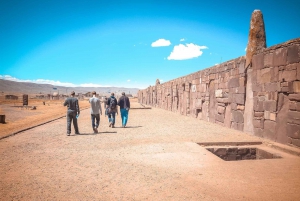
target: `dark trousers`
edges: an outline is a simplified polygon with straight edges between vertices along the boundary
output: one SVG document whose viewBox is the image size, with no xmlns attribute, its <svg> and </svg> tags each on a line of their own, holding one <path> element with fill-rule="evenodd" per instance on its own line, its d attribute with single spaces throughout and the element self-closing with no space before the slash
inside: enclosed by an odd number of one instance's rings
<svg viewBox="0 0 300 201">
<path fill-rule="evenodd" d="M 76 116 L 77 114 L 76 112 L 72 110 L 68 110 L 67 113 L 67 133 L 71 133 L 71 128 L 72 120 L 73 122 L 75 133 L 79 133 L 78 128 L 77 120 Z"/>
<path fill-rule="evenodd" d="M 100 121 L 100 114 L 91 114 L 92 126 L 94 129 L 95 127 L 98 128 Z M 95 122 L 96 120 L 96 124 Z"/>
<path fill-rule="evenodd" d="M 115 123 L 115 116 L 116 112 L 110 112 L 112 113 L 108 113 L 108 117 L 110 124 L 111 122 L 113 126 Z"/>
</svg>

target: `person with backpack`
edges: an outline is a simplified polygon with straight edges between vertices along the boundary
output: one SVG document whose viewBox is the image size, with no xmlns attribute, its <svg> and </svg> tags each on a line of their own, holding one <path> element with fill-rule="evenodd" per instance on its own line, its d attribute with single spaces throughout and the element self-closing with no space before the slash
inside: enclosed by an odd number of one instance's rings
<svg viewBox="0 0 300 201">
<path fill-rule="evenodd" d="M 116 113 L 118 116 L 117 104 L 117 100 L 114 96 L 114 93 L 111 93 L 111 96 L 108 98 L 107 103 L 107 111 L 109 122 L 109 127 L 110 127 L 114 128 L 115 122 L 115 117 Z"/>
<path fill-rule="evenodd" d="M 128 114 L 130 107 L 130 102 L 128 97 L 126 95 L 125 97 L 125 92 L 122 92 L 122 96 L 120 97 L 118 101 L 118 105 L 120 106 L 120 110 L 122 122 L 122 127 L 125 128 L 128 120 Z"/>
<path fill-rule="evenodd" d="M 98 133 L 98 127 L 100 123 L 100 113 L 102 116 L 102 111 L 100 101 L 96 96 L 96 92 L 94 90 L 92 93 L 93 97 L 89 99 L 89 102 L 91 106 L 91 113 L 92 127 L 94 131 L 94 133 Z M 96 123 L 95 121 L 96 119 Z"/>
</svg>

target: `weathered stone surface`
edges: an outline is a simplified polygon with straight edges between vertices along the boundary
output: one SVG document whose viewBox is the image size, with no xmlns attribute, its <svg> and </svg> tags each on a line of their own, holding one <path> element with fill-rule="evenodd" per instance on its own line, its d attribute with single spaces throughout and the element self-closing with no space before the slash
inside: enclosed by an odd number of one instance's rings
<svg viewBox="0 0 300 201">
<path fill-rule="evenodd" d="M 232 129 L 243 131 L 244 124 L 242 123 L 240 123 L 232 122 L 231 128 L 234 128 Z"/>
<path fill-rule="evenodd" d="M 253 100 L 254 100 L 253 105 L 254 103 L 253 107 L 254 111 L 259 112 L 263 112 L 264 110 L 264 102 L 263 101 L 259 101 L 258 97 L 254 97 Z"/>
<path fill-rule="evenodd" d="M 253 62 L 252 64 L 253 68 L 254 71 L 262 69 L 264 66 L 264 55 L 263 53 L 259 53 L 261 54 L 253 55 L 252 63 Z M 254 73 L 253 76 L 255 76 Z"/>
<path fill-rule="evenodd" d="M 228 103 L 229 101 L 229 99 L 227 98 L 217 98 L 217 102 L 224 103 Z"/>
<path fill-rule="evenodd" d="M 296 93 L 300 93 L 300 81 L 294 81 L 293 84 L 293 92 Z"/>
<path fill-rule="evenodd" d="M 220 114 L 224 114 L 225 110 L 225 107 L 219 106 L 217 108 L 217 112 Z"/>
<path fill-rule="evenodd" d="M 287 135 L 292 138 L 296 139 L 300 139 L 300 125 L 293 124 L 289 124 L 288 122 L 287 127 Z"/>
<path fill-rule="evenodd" d="M 270 120 L 270 112 L 268 111 L 264 111 L 264 119 L 269 120 Z"/>
<path fill-rule="evenodd" d="M 237 110 L 237 104 L 235 103 L 231 103 L 231 109 L 233 110 Z"/>
<path fill-rule="evenodd" d="M 300 140 L 298 139 L 291 139 L 291 144 L 292 144 L 300 148 Z"/>
<path fill-rule="evenodd" d="M 231 102 L 232 102 L 243 105 L 245 104 L 245 94 L 232 94 L 232 98 Z"/>
<path fill-rule="evenodd" d="M 264 125 L 263 136 L 268 139 L 270 139 L 274 141 L 275 141 L 276 137 L 275 132 L 276 123 L 272 121 L 266 120 L 265 119 Z"/>
<path fill-rule="evenodd" d="M 281 66 L 286 65 L 287 57 L 287 49 L 285 48 L 281 48 L 276 50 L 275 51 L 275 52 L 273 56 L 273 65 L 276 66 Z"/>
<path fill-rule="evenodd" d="M 254 117 L 260 118 L 264 117 L 264 112 L 254 112 Z"/>
<path fill-rule="evenodd" d="M 237 105 L 237 110 L 241 110 L 244 111 L 245 110 L 245 106 L 243 105 Z"/>
<path fill-rule="evenodd" d="M 279 80 L 284 82 L 288 82 L 295 81 L 296 79 L 297 74 L 296 69 L 294 70 L 287 70 L 279 71 Z"/>
<path fill-rule="evenodd" d="M 296 124 L 300 125 L 300 112 L 296 111 L 289 111 L 287 117 L 287 122 L 289 123 Z"/>
<path fill-rule="evenodd" d="M 287 114 L 289 110 L 289 100 L 287 96 L 283 94 L 280 94 L 279 97 L 280 97 L 279 100 L 281 100 L 280 106 L 279 108 L 278 106 L 278 111 L 276 119 L 276 129 L 275 127 L 276 133 L 276 141 L 284 144 L 288 142 L 289 140 L 289 138 L 287 136 Z M 279 106 L 279 104 L 277 105 Z"/>
<path fill-rule="evenodd" d="M 243 123 L 244 121 L 244 117 L 242 112 L 240 111 L 232 111 L 232 121 L 238 123 Z"/>
<path fill-rule="evenodd" d="M 220 98 L 224 97 L 222 95 L 223 90 L 221 89 L 217 90 L 215 90 L 215 97 Z"/>
<path fill-rule="evenodd" d="M 269 81 L 273 82 L 277 82 L 279 79 L 279 68 L 278 67 L 274 67 L 272 68 L 271 69 L 271 80 Z"/>
<path fill-rule="evenodd" d="M 280 89 L 280 84 L 275 82 L 276 83 L 266 83 L 265 86 L 265 91 L 268 92 L 273 92 L 281 90 Z"/>
<path fill-rule="evenodd" d="M 228 88 L 229 88 L 239 87 L 239 78 L 237 77 L 233 77 L 235 78 L 231 78 L 228 83 Z"/>
<path fill-rule="evenodd" d="M 260 84 L 253 84 L 252 87 L 253 92 L 258 92 L 262 91 L 262 85 Z"/>
<path fill-rule="evenodd" d="M 277 102 L 278 98 L 278 93 L 276 92 L 268 92 L 267 95 L 267 100 L 273 100 Z"/>
<path fill-rule="evenodd" d="M 216 120 L 220 122 L 224 123 L 224 114 L 216 114 L 215 117 Z"/>
<path fill-rule="evenodd" d="M 300 80 L 300 62 L 297 67 L 297 80 Z"/>
<path fill-rule="evenodd" d="M 264 25 L 263 16 L 260 10 L 255 10 L 252 14 L 251 18 L 249 34 L 248 38 L 248 42 L 246 56 L 246 69 L 251 63 L 253 55 L 257 53 L 263 49 L 266 48 L 266 42 L 265 29 Z"/>
<path fill-rule="evenodd" d="M 263 130 L 264 126 L 264 121 L 260 119 L 259 120 L 257 119 L 253 119 L 253 126 L 256 128 L 262 128 Z"/>
<path fill-rule="evenodd" d="M 224 125 L 229 128 L 231 127 L 231 104 L 230 104 L 226 107 L 225 114 Z"/>
<path fill-rule="evenodd" d="M 274 101 L 270 100 L 272 101 L 265 101 L 263 102 L 264 110 L 272 112 L 275 112 L 277 108 L 277 103 L 278 102 Z"/>
<path fill-rule="evenodd" d="M 259 128 L 254 128 L 254 132 L 255 136 L 262 137 L 263 137 L 263 129 Z"/>
<path fill-rule="evenodd" d="M 288 98 L 290 99 L 288 100 L 295 101 L 300 101 L 300 93 L 296 94 L 289 94 Z"/>
<path fill-rule="evenodd" d="M 270 83 L 271 79 L 271 72 L 270 68 L 265 68 L 260 70 L 259 69 L 258 74 L 260 71 L 260 75 L 258 75 L 258 83 Z"/>
<path fill-rule="evenodd" d="M 268 53 L 270 54 L 265 54 L 264 57 L 264 68 L 268 67 L 272 67 L 273 65 L 273 53 Z"/>
<path fill-rule="evenodd" d="M 287 56 L 287 61 L 289 64 L 292 63 L 296 63 L 300 61 L 300 46 L 295 44 L 295 45 L 288 47 Z"/>
<path fill-rule="evenodd" d="M 269 115 L 271 121 L 276 121 L 276 115 L 277 117 L 276 113 L 270 113 L 270 117 Z"/>
</svg>

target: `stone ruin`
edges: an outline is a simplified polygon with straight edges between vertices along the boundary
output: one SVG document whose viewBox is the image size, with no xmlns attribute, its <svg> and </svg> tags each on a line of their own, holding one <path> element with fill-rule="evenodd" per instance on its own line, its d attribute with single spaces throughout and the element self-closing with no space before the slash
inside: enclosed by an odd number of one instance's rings
<svg viewBox="0 0 300 201">
<path fill-rule="evenodd" d="M 138 92 L 138 99 L 141 104 L 149 105 L 218 124 L 230 128 L 242 131 L 281 143 L 300 147 L 300 38 L 294 39 L 281 44 L 266 48 L 266 38 L 264 26 L 263 15 L 259 10 L 255 10 L 252 15 L 251 19 L 248 43 L 246 55 L 194 73 L 161 84 L 156 80 L 156 84 Z"/>
</svg>

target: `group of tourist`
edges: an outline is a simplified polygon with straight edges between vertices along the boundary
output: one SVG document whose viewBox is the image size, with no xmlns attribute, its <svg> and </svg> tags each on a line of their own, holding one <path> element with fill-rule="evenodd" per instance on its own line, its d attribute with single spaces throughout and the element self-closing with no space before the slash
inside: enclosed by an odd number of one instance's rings
<svg viewBox="0 0 300 201">
<path fill-rule="evenodd" d="M 125 128 L 128 120 L 128 114 L 130 107 L 130 102 L 128 98 L 123 91 L 121 96 L 118 101 L 113 94 L 115 93 L 111 93 L 111 96 L 103 101 L 104 105 L 105 112 L 105 116 L 108 116 L 109 127 L 114 128 L 115 126 L 115 119 L 116 113 L 118 116 L 118 111 L 117 107 L 119 105 L 122 122 L 122 127 Z M 75 134 L 79 134 L 77 119 L 79 117 L 80 113 L 79 105 L 78 100 L 75 96 L 75 91 L 71 91 L 71 96 L 66 99 L 63 106 L 67 106 L 67 135 L 69 136 L 71 132 L 71 127 L 72 121 L 74 126 Z M 102 115 L 101 103 L 100 99 L 96 97 L 96 93 L 94 90 L 92 93 L 93 97 L 88 100 L 91 106 L 91 116 L 92 126 L 94 133 L 98 133 L 98 128 L 100 124 L 100 115 Z"/>
</svg>

